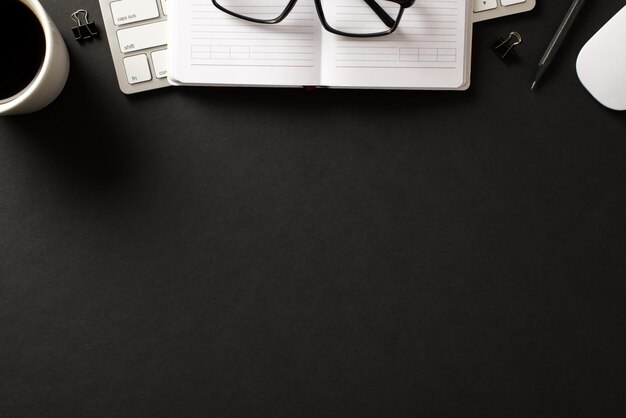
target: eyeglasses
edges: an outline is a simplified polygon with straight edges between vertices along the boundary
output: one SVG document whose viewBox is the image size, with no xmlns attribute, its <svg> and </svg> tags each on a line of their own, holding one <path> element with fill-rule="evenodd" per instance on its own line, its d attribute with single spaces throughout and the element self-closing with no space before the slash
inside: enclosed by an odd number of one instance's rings
<svg viewBox="0 0 626 418">
<path fill-rule="evenodd" d="M 314 0 L 316 11 L 323 26 L 327 31 L 339 35 L 353 37 L 376 37 L 390 34 L 396 30 L 405 9 L 413 5 L 415 0 Z M 213 4 L 220 10 L 230 15 L 252 22 L 267 24 L 276 24 L 285 19 L 290 13 L 296 4 L 298 0 L 272 0 L 260 2 L 259 0 L 212 0 Z"/>
</svg>

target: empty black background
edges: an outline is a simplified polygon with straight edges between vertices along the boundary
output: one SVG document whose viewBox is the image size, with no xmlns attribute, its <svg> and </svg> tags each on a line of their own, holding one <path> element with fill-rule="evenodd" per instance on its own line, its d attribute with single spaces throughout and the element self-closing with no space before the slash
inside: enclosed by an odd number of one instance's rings
<svg viewBox="0 0 626 418">
<path fill-rule="evenodd" d="M 624 3 L 618 0 L 587 3 L 538 92 L 528 90 L 538 61 L 570 2 L 541 0 L 534 11 L 474 25 L 472 84 L 467 92 L 372 91 L 217 88 L 168 88 L 127 97 L 119 91 L 106 38 L 80 45 L 72 38 L 70 13 L 84 7 L 104 30 L 97 0 L 41 0 L 71 48 L 72 71 L 64 92 L 52 105 L 33 115 L 0 118 L 0 417 L 613 417 L 625 415 L 626 237 L 626 114 L 602 108 L 581 86 L 574 68 L 579 49 Z M 506 67 L 490 49 L 491 42 L 514 29 L 523 36 L 519 63 Z"/>
</svg>

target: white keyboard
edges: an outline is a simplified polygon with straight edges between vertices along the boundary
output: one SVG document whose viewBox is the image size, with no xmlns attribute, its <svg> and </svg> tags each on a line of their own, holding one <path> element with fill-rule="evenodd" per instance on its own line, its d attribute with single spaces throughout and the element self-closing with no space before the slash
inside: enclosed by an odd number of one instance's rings
<svg viewBox="0 0 626 418">
<path fill-rule="evenodd" d="M 168 0 L 99 0 L 106 32 L 120 88 L 124 93 L 129 94 L 170 86 L 167 80 L 167 14 Z M 476 22 L 532 10 L 535 6 L 536 0 L 473 0 L 473 21 Z"/>
<path fill-rule="evenodd" d="M 116 73 L 120 89 L 127 94 L 131 94 L 163 87 L 169 86 L 167 79 L 167 14 L 168 0 L 100 0 L 100 6 Z"/>
<path fill-rule="evenodd" d="M 528 11 L 532 10 L 535 6 L 537 0 L 473 0 L 473 21 L 476 22 Z"/>
</svg>

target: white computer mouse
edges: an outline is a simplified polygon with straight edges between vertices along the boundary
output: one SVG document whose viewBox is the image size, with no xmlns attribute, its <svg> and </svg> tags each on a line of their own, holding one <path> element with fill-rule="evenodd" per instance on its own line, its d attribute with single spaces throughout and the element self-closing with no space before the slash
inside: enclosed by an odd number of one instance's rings
<svg viewBox="0 0 626 418">
<path fill-rule="evenodd" d="M 626 110 L 626 7 L 624 7 L 599 30 L 584 46 L 579 53 L 576 65 L 578 77 L 586 89 L 603 105 L 614 110 Z"/>
</svg>

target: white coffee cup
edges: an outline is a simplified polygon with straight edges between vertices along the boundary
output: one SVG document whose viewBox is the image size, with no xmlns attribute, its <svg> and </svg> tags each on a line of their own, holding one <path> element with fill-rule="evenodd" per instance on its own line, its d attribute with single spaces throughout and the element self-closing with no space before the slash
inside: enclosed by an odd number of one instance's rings
<svg viewBox="0 0 626 418">
<path fill-rule="evenodd" d="M 35 112 L 47 106 L 57 98 L 65 86 L 69 74 L 70 60 L 67 46 L 58 29 L 38 0 L 11 0 L 20 2 L 29 8 L 41 25 L 45 40 L 45 50 L 42 63 L 36 75 L 25 88 L 10 97 L 0 98 L 0 115 L 10 115 L 23 114 Z M 11 61 L 4 57 L 2 65 L 12 65 Z M 0 0 L 0 14 L 2 9 L 5 0 Z M 16 42 L 19 41 L 20 33 L 15 33 Z"/>
</svg>

